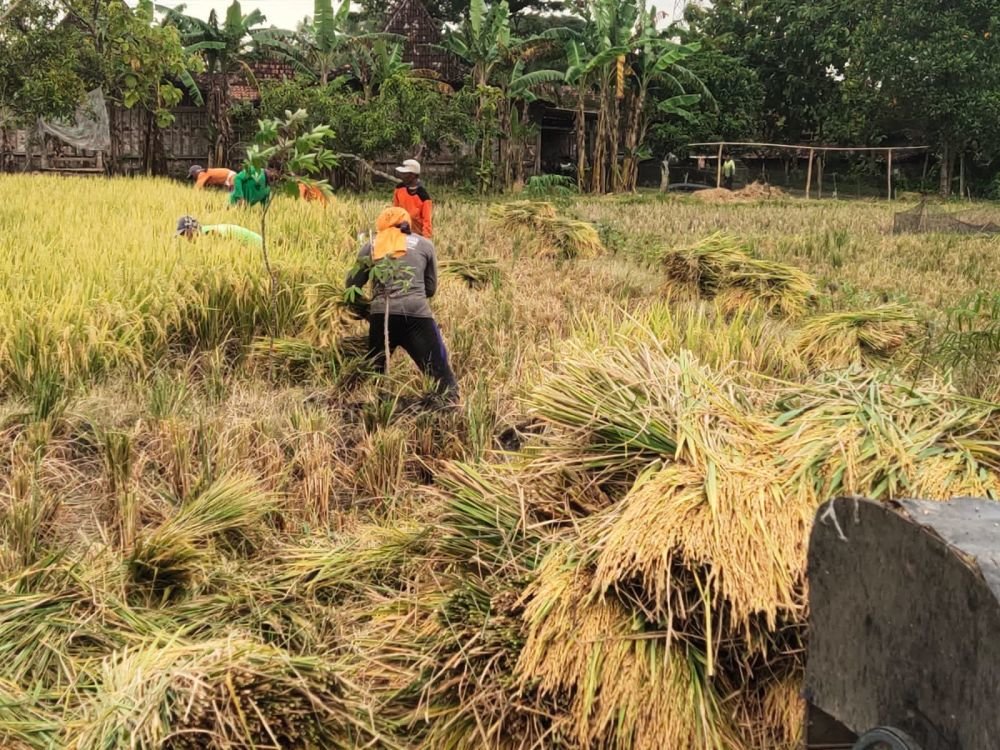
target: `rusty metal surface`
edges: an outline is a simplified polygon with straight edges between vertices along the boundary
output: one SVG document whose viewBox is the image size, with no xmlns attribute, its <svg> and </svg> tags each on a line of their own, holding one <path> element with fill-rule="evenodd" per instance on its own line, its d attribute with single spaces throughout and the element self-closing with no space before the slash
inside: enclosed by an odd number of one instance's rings
<svg viewBox="0 0 1000 750">
<path fill-rule="evenodd" d="M 1000 745 L 1000 599 L 1000 509 L 988 500 L 964 499 L 943 503 L 908 501 L 892 505 L 843 498 L 821 508 L 811 536 L 808 567 L 810 594 L 810 637 L 805 698 L 858 734 L 878 725 L 894 726 L 910 734 L 927 750 L 993 750 Z"/>
</svg>

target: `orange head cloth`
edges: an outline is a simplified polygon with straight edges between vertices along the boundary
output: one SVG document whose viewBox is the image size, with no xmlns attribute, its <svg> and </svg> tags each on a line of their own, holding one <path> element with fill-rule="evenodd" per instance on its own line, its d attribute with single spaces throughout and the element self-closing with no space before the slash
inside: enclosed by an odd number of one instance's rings
<svg viewBox="0 0 1000 750">
<path fill-rule="evenodd" d="M 387 256 L 394 257 L 399 257 L 406 253 L 407 238 L 400 228 L 400 225 L 411 221 L 410 215 L 405 209 L 397 207 L 390 207 L 382 211 L 376 220 L 376 228 L 377 232 L 374 243 L 373 252 L 373 260 L 377 261 Z"/>
</svg>

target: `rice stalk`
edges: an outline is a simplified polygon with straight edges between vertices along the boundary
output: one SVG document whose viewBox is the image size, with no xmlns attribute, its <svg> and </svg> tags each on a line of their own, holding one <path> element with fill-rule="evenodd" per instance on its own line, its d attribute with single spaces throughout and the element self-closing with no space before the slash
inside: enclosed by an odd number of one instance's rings
<svg viewBox="0 0 1000 750">
<path fill-rule="evenodd" d="M 461 279 L 472 289 L 480 289 L 489 286 L 498 287 L 504 276 L 497 260 L 492 258 L 473 258 L 471 259 L 448 259 L 440 261 L 439 266 L 442 273 L 455 276 Z"/>
<path fill-rule="evenodd" d="M 210 539 L 229 533 L 241 534 L 259 526 L 266 515 L 276 507 L 275 499 L 260 489 L 258 483 L 249 476 L 223 476 L 190 501 L 182 504 L 175 514 L 155 529 L 139 536 L 126 562 L 130 581 L 136 589 L 161 599 L 168 599 L 187 590 L 195 578 L 201 563 L 208 551 L 205 545 Z"/>
<path fill-rule="evenodd" d="M 181 750 L 200 748 L 262 748 L 351 747 L 356 730 L 367 729 L 363 721 L 354 717 L 344 698 L 344 687 L 330 664 L 323 659 L 291 656 L 279 649 L 238 636 L 194 643 L 166 637 L 126 649 L 105 660 L 98 678 L 98 690 L 85 700 L 78 717 L 66 728 L 67 747 L 82 750 L 96 748 L 161 747 Z"/>
</svg>

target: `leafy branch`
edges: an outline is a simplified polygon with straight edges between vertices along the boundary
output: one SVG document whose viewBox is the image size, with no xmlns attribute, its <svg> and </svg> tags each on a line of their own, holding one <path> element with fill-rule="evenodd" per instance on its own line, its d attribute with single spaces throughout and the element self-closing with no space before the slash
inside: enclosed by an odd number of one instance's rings
<svg viewBox="0 0 1000 750">
<path fill-rule="evenodd" d="M 327 146 L 327 142 L 333 139 L 334 131 L 329 125 L 319 125 L 307 130 L 308 114 L 303 108 L 295 112 L 286 110 L 284 118 L 260 119 L 254 144 L 248 149 L 244 167 L 247 171 L 262 170 L 267 174 L 269 194 L 262 206 L 260 225 L 263 262 L 269 277 L 270 287 L 271 317 L 269 359 L 273 368 L 273 350 L 277 317 L 277 279 L 268 250 L 267 219 L 273 195 L 278 193 L 293 197 L 297 195 L 299 184 L 318 189 L 328 197 L 332 192 L 328 181 L 317 176 L 334 168 L 337 163 L 336 155 Z"/>
</svg>

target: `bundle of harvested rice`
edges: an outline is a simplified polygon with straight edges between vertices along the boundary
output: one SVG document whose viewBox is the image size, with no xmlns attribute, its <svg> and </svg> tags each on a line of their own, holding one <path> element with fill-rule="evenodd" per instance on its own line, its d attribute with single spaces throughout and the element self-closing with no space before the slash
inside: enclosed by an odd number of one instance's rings
<svg viewBox="0 0 1000 750">
<path fill-rule="evenodd" d="M 478 289 L 491 285 L 495 287 L 501 283 L 502 277 L 502 271 L 497 260 L 490 258 L 475 258 L 471 259 L 454 259 L 442 260 L 439 265 L 443 273 L 453 275 L 463 279 L 470 288 Z"/>
<path fill-rule="evenodd" d="M 534 253 L 540 257 L 577 258 L 592 258 L 603 254 L 604 247 L 597 230 L 593 224 L 575 219 L 559 216 L 551 203 L 516 200 L 516 202 L 493 205 L 490 210 L 490 219 L 494 226 L 527 238 Z"/>
<path fill-rule="evenodd" d="M 184 750 L 199 748 L 276 748 L 353 747 L 351 737 L 357 733 L 366 734 L 371 728 L 353 717 L 345 704 L 342 684 L 328 661 L 319 658 L 294 657 L 279 649 L 237 636 L 196 643 L 164 638 L 116 654 L 104 661 L 93 696 L 86 698 L 78 717 L 67 726 L 65 747 L 87 750 L 94 748 L 160 747 Z"/>
<path fill-rule="evenodd" d="M 415 558 L 420 559 L 427 553 L 429 529 L 417 524 L 404 524 L 390 527 L 368 525 L 356 530 L 343 542 L 321 539 L 280 547 L 275 556 L 277 571 L 274 582 L 283 589 L 301 596 L 316 597 L 326 601 L 337 596 L 370 587 L 392 592 L 403 568 Z"/>
<path fill-rule="evenodd" d="M 578 575 L 566 549 L 558 546 L 545 562 L 527 592 L 524 617 L 528 625 L 528 636 L 516 667 L 521 688 L 535 688 L 543 699 L 552 701 L 558 729 L 576 747 L 697 750 L 730 750 L 743 747 L 730 724 L 723 702 L 706 673 L 704 654 L 654 627 L 648 627 L 642 615 L 631 613 L 614 599 L 588 597 L 588 582 Z"/>
<path fill-rule="evenodd" d="M 276 507 L 275 499 L 261 489 L 254 479 L 243 476 L 223 476 L 197 496 L 183 504 L 176 514 L 151 531 L 138 537 L 126 562 L 132 589 L 164 600 L 185 590 L 196 575 L 199 562 L 206 552 L 206 541 L 228 532 L 240 533 L 259 526 L 264 517 Z"/>
<path fill-rule="evenodd" d="M 805 313 L 811 300 L 816 296 L 816 289 L 812 277 L 799 269 L 786 264 L 751 258 L 746 258 L 733 266 L 725 278 L 724 285 L 717 298 L 721 307 L 728 312 L 744 309 L 760 309 L 768 313 L 788 317 L 796 317 Z"/>
<path fill-rule="evenodd" d="M 682 249 L 658 252 L 656 259 L 665 267 L 668 277 L 674 281 L 695 286 L 703 296 L 714 297 L 723 286 L 732 268 L 749 257 L 747 250 L 739 239 L 722 233 L 716 233 L 693 245 Z"/>
<path fill-rule="evenodd" d="M 749 309 L 759 309 L 769 314 L 777 314 L 792 317 L 802 314 L 816 294 L 814 282 L 808 274 L 791 265 L 752 258 L 746 247 L 739 239 L 717 233 L 690 247 L 659 253 L 658 260 L 665 267 L 670 281 L 696 288 L 702 297 L 717 298 L 722 309 L 728 313 Z"/>
<path fill-rule="evenodd" d="M 489 218 L 494 224 L 501 225 L 513 230 L 524 224 L 534 225 L 541 220 L 552 219 L 557 216 L 557 212 L 553 204 L 543 201 L 522 200 L 495 204 L 489 208 Z"/>
<path fill-rule="evenodd" d="M 828 367 L 846 367 L 889 358 L 920 329 L 914 311 L 904 306 L 891 304 L 866 310 L 837 312 L 814 316 L 801 324 L 796 340 L 796 348 L 812 365 Z"/>
<path fill-rule="evenodd" d="M 604 246 L 597 230 L 592 223 L 566 217 L 555 217 L 544 222 L 541 240 L 549 244 L 549 249 L 541 254 L 562 258 L 594 258 L 604 254 Z"/>
<path fill-rule="evenodd" d="M 57 696 L 46 695 L 37 689 L 30 694 L 14 683 L 0 678 L 0 746 L 12 750 L 44 750 L 48 748 L 56 747 L 56 738 L 61 726 L 56 716 L 43 709 L 43 705 L 54 703 Z"/>
<path fill-rule="evenodd" d="M 779 465 L 792 469 L 789 490 L 808 497 L 815 506 L 832 497 L 858 495 L 880 500 L 912 495 L 918 486 L 922 497 L 946 499 L 957 494 L 997 494 L 995 472 L 1000 463 L 990 426 L 1000 408 L 992 404 L 962 399 L 940 382 L 914 382 L 891 374 L 862 371 L 843 371 L 826 376 L 809 385 L 788 384 L 776 394 L 774 424 L 781 427 L 776 448 Z"/>
<path fill-rule="evenodd" d="M 530 634 L 521 659 L 525 679 L 537 681 L 545 695 L 573 695 L 577 651 L 557 661 L 557 645 L 588 629 L 580 614 L 585 608 L 624 607 L 644 623 L 638 630 L 659 630 L 699 652 L 707 684 L 718 695 L 735 696 L 736 703 L 713 726 L 740 736 L 726 748 L 793 747 L 798 731 L 793 694 L 801 673 L 805 561 L 808 533 L 815 510 L 831 496 L 859 495 L 880 499 L 908 496 L 943 498 L 966 494 L 997 496 L 1000 455 L 993 438 L 998 406 L 961 399 L 940 383 L 903 381 L 886 374 L 843 372 L 805 384 L 756 381 L 751 374 L 715 372 L 698 364 L 687 352 L 676 353 L 635 324 L 632 338 L 613 337 L 602 348 L 586 341 L 563 352 L 558 369 L 529 398 L 529 407 L 548 427 L 534 461 L 552 471 L 584 471 L 610 491 L 610 504 L 566 530 L 568 550 L 558 566 L 542 565 L 525 601 Z M 587 716 L 587 742 L 600 745 L 609 739 L 591 723 L 607 684 L 617 684 L 603 671 L 589 674 L 583 710 L 570 709 L 571 716 Z M 549 622 L 559 608 L 545 587 L 566 589 L 562 629 L 545 634 L 530 617 Z M 631 717 L 631 698 L 620 690 L 607 710 Z M 591 664 L 605 664 L 610 657 L 602 652 Z"/>
<path fill-rule="evenodd" d="M 298 379 L 304 379 L 325 367 L 333 367 L 335 360 L 333 354 L 330 350 L 299 338 L 260 338 L 253 342 L 251 349 L 252 355 L 261 361 L 278 363 L 284 371 Z"/>
</svg>

